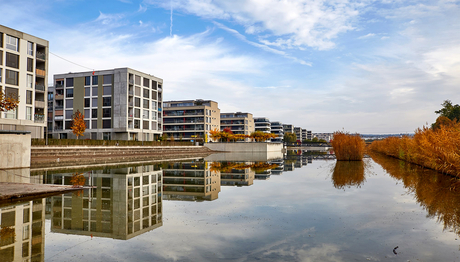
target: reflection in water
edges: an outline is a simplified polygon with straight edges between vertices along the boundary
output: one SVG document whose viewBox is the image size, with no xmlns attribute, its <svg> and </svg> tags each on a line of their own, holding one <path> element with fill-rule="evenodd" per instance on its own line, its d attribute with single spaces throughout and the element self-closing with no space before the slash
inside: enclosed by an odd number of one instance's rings
<svg viewBox="0 0 460 262">
<path fill-rule="evenodd" d="M 162 226 L 162 170 L 155 170 L 153 165 L 90 171 L 83 174 L 87 180 L 85 185 L 93 188 L 83 190 L 83 195 L 72 193 L 51 197 L 52 223 L 51 231 L 60 233 L 97 236 L 119 239 L 128 239 L 156 228 Z M 46 179 L 53 184 L 62 184 L 69 185 L 74 177 L 71 173 L 49 174 Z"/>
<path fill-rule="evenodd" d="M 44 261 L 44 245 L 45 235 L 44 231 L 45 221 L 45 202 L 43 197 L 42 199 L 38 199 L 0 208 L 0 261 Z"/>
<path fill-rule="evenodd" d="M 370 155 L 374 161 L 381 165 L 384 170 L 389 173 L 392 177 L 402 181 L 409 192 L 414 194 L 417 201 L 428 213 L 427 217 L 434 218 L 444 226 L 444 230 L 453 230 L 456 234 L 460 235 L 460 190 L 452 188 L 455 182 L 454 178 L 406 162 L 374 153 Z"/>
<path fill-rule="evenodd" d="M 332 181 L 335 188 L 339 189 L 343 189 L 347 187 L 349 188 L 354 186 L 355 187 L 360 187 L 365 181 L 365 175 L 364 173 L 365 169 L 365 165 L 364 161 L 337 161 L 334 168 L 332 176 Z"/>
</svg>

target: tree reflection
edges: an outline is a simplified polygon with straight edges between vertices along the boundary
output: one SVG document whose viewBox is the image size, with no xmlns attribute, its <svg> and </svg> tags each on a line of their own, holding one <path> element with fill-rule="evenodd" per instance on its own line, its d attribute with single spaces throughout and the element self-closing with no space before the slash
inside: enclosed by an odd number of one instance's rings
<svg viewBox="0 0 460 262">
<path fill-rule="evenodd" d="M 339 189 L 343 189 L 347 187 L 349 188 L 354 186 L 359 187 L 365 182 L 365 174 L 364 176 L 365 165 L 364 161 L 337 161 L 333 171 L 332 177 L 332 181 L 335 188 Z"/>
<path fill-rule="evenodd" d="M 429 218 L 436 218 L 438 222 L 442 223 L 445 230 L 453 230 L 456 234 L 460 235 L 460 204 L 460 188 L 458 188 L 458 179 L 412 164 L 399 160 L 374 153 L 370 154 L 374 161 L 382 166 L 383 169 L 391 176 L 403 182 L 404 186 L 409 192 L 414 194 L 418 203 L 427 211 Z"/>
</svg>

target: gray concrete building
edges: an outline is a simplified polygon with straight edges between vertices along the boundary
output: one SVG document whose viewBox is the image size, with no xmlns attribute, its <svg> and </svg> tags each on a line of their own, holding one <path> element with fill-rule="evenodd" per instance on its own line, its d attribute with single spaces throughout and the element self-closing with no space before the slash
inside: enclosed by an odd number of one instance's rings
<svg viewBox="0 0 460 262">
<path fill-rule="evenodd" d="M 127 140 L 150 141 L 157 140 L 162 134 L 162 107 L 163 79 L 129 68 L 118 68 L 114 69 L 54 75 L 54 92 L 50 94 L 50 105 L 53 109 L 51 115 L 52 120 L 48 129 L 52 130 L 52 137 L 62 139 L 75 137 L 70 128 L 72 124 L 72 115 L 78 110 L 83 114 L 87 128 L 83 138 L 111 140 Z"/>
<path fill-rule="evenodd" d="M 270 133 L 271 131 L 271 126 L 270 121 L 268 118 L 264 117 L 258 117 L 254 118 L 255 127 L 255 131 L 260 131 L 266 133 Z"/>
<path fill-rule="evenodd" d="M 284 134 L 283 125 L 281 122 L 277 121 L 274 122 L 271 122 L 270 125 L 271 129 L 271 133 L 272 133 L 278 136 L 277 137 L 271 139 L 271 142 L 282 142 L 283 140 Z"/>
<path fill-rule="evenodd" d="M 0 25 L 0 88 L 6 96 L 15 95 L 19 97 L 19 104 L 16 109 L 5 112 L 0 112 L 0 130 L 15 131 L 31 131 L 31 138 L 44 138 L 46 123 L 46 99 L 47 89 L 49 42 L 45 40 L 10 28 Z"/>
</svg>

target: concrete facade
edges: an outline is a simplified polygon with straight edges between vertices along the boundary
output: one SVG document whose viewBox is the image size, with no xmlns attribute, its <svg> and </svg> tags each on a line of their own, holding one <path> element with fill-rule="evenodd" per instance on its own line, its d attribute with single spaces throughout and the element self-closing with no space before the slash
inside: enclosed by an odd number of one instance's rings
<svg viewBox="0 0 460 262">
<path fill-rule="evenodd" d="M 50 100 L 50 108 L 49 117 L 53 120 L 48 122 L 48 129 L 53 138 L 76 138 L 71 129 L 72 116 L 78 109 L 84 116 L 87 128 L 82 138 L 105 140 L 126 140 L 153 141 L 158 139 L 162 134 L 162 104 L 163 80 L 157 77 L 128 68 L 114 69 L 54 75 L 54 86 L 49 94 Z"/>
<path fill-rule="evenodd" d="M 271 124 L 269 119 L 265 117 L 256 117 L 255 119 L 254 117 L 255 131 L 260 131 L 266 133 L 271 133 Z"/>
<path fill-rule="evenodd" d="M 272 133 L 278 136 L 277 137 L 270 140 L 273 142 L 276 142 L 281 143 L 283 140 L 284 135 L 283 124 L 280 122 L 276 121 L 270 123 L 271 133 Z"/>
<path fill-rule="evenodd" d="M 235 134 L 242 134 L 249 135 L 256 130 L 255 129 L 253 115 L 250 113 L 235 112 L 237 113 L 221 113 L 220 116 L 221 117 L 220 124 L 220 131 L 222 131 L 226 128 L 230 128 L 231 131 Z M 245 141 L 249 142 L 249 137 Z"/>
<path fill-rule="evenodd" d="M 0 90 L 7 95 L 15 95 L 19 97 L 19 104 L 16 109 L 6 112 L 0 112 L 0 130 L 29 131 L 32 138 L 44 138 L 44 133 L 46 125 L 47 89 L 48 67 L 49 41 L 0 25 Z"/>
<path fill-rule="evenodd" d="M 29 132 L 19 132 L 8 131 L 4 132 L 0 132 L 0 169 L 30 168 L 31 150 L 31 136 Z"/>
</svg>

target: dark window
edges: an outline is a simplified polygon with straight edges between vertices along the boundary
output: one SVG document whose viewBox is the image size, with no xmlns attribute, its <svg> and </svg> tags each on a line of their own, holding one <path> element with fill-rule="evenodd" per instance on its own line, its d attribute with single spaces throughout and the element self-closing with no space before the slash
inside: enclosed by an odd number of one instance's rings
<svg viewBox="0 0 460 262">
<path fill-rule="evenodd" d="M 143 129 L 149 129 L 150 127 L 149 121 L 143 121 Z"/>
<path fill-rule="evenodd" d="M 14 68 L 19 69 L 19 55 L 13 54 L 7 52 L 6 55 L 6 66 Z"/>
<path fill-rule="evenodd" d="M 97 109 L 92 109 L 92 118 L 97 118 Z"/>
<path fill-rule="evenodd" d="M 92 87 L 92 96 L 98 96 L 98 87 Z"/>
<path fill-rule="evenodd" d="M 147 89 L 143 89 L 143 97 L 145 98 L 149 98 L 149 90 Z"/>
<path fill-rule="evenodd" d="M 89 87 L 85 87 L 85 96 L 90 96 L 90 92 L 91 88 Z"/>
<path fill-rule="evenodd" d="M 90 118 L 90 109 L 84 109 L 84 116 L 85 120 L 86 118 Z"/>
<path fill-rule="evenodd" d="M 135 76 L 135 83 L 136 85 L 140 85 L 141 83 L 141 77 L 136 75 Z"/>
<path fill-rule="evenodd" d="M 90 126 L 90 121 L 88 120 L 84 120 L 85 124 L 85 126 L 88 130 Z"/>
<path fill-rule="evenodd" d="M 140 107 L 140 98 L 135 98 L 135 105 L 136 107 Z"/>
<path fill-rule="evenodd" d="M 26 91 L 26 104 L 27 104 L 31 105 L 32 103 L 32 91 Z"/>
<path fill-rule="evenodd" d="M 72 119 L 73 111 L 74 110 L 65 110 L 65 119 Z"/>
<path fill-rule="evenodd" d="M 150 80 L 146 78 L 144 78 L 143 81 L 143 86 L 145 87 L 149 87 Z"/>
<path fill-rule="evenodd" d="M 5 72 L 5 83 L 8 84 L 14 85 L 18 86 L 18 77 L 19 73 L 17 72 L 6 69 Z"/>
<path fill-rule="evenodd" d="M 72 123 L 72 121 L 65 121 L 65 129 L 71 129 Z"/>
<path fill-rule="evenodd" d="M 104 75 L 103 78 L 103 82 L 104 86 L 106 84 L 112 84 L 112 75 Z"/>
<path fill-rule="evenodd" d="M 135 129 L 139 129 L 140 127 L 140 120 L 134 120 L 134 127 Z"/>
<path fill-rule="evenodd" d="M 0 33 L 0 47 L 3 47 L 3 33 Z"/>
<path fill-rule="evenodd" d="M 90 107 L 90 98 L 85 98 L 84 101 L 84 107 Z"/>
<path fill-rule="evenodd" d="M 149 104 L 150 104 L 148 99 L 143 99 L 143 108 L 148 109 L 149 109 Z"/>
<path fill-rule="evenodd" d="M 29 72 L 33 72 L 33 59 L 31 58 L 27 58 L 27 71 Z"/>
<path fill-rule="evenodd" d="M 90 76 L 86 76 L 85 79 L 85 86 L 91 85 L 91 77 Z"/>
<path fill-rule="evenodd" d="M 3 51 L 0 51 L 0 65 L 3 65 Z M 1 33 L 0 35 L 1 37 Z M 1 48 L 1 44 L 0 46 Z"/>
<path fill-rule="evenodd" d="M 152 91 L 152 95 L 151 99 L 156 100 L 157 100 L 157 92 L 156 91 Z"/>
<path fill-rule="evenodd" d="M 66 97 L 73 97 L 73 89 L 66 89 Z"/>
<path fill-rule="evenodd" d="M 75 84 L 72 83 L 74 83 L 74 79 L 72 78 L 66 78 L 66 87 L 71 87 Z"/>
<path fill-rule="evenodd" d="M 111 117 L 111 108 L 103 108 L 103 117 Z"/>
<path fill-rule="evenodd" d="M 66 108 L 73 108 L 73 100 L 71 99 L 66 99 Z"/>
<path fill-rule="evenodd" d="M 97 120 L 92 120 L 91 123 L 92 124 L 91 128 L 93 129 L 97 129 L 98 128 L 97 125 Z M 95 138 L 93 138 L 93 132 L 92 135 L 92 139 L 97 139 L 97 134 Z"/>
<path fill-rule="evenodd" d="M 103 120 L 103 128 L 111 128 L 111 120 L 109 119 L 105 120 Z"/>
<path fill-rule="evenodd" d="M 103 97 L 103 106 L 111 106 L 111 97 Z"/>
<path fill-rule="evenodd" d="M 92 76 L 92 81 L 93 79 L 92 84 L 93 85 L 98 85 L 98 76 Z"/>
<path fill-rule="evenodd" d="M 135 112 L 134 117 L 136 118 L 140 118 L 140 109 L 135 109 Z"/>
<path fill-rule="evenodd" d="M 92 98 L 92 107 L 98 107 L 98 99 L 96 98 Z"/>
<path fill-rule="evenodd" d="M 157 82 L 153 80 L 152 81 L 152 89 L 157 90 Z"/>
<path fill-rule="evenodd" d="M 103 89 L 103 95 L 112 95 L 112 86 L 104 86 Z"/>
</svg>

